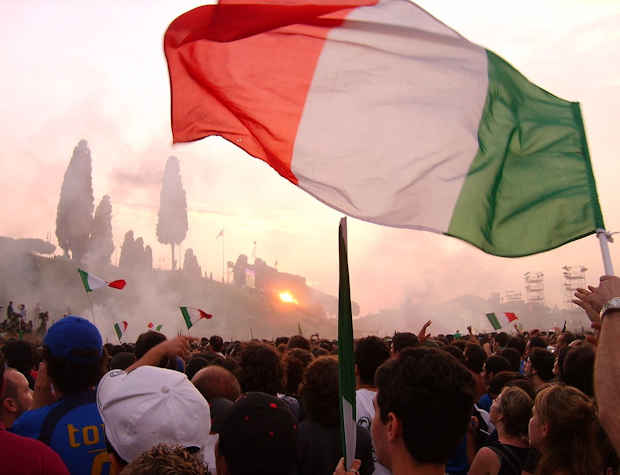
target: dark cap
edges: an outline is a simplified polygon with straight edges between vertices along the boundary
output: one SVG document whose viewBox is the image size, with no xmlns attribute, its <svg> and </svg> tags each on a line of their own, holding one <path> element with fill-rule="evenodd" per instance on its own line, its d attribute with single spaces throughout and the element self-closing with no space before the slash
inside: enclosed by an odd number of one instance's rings
<svg viewBox="0 0 620 475">
<path fill-rule="evenodd" d="M 297 422 L 286 403 L 276 397 L 261 392 L 251 392 L 241 396 L 227 411 L 218 427 L 219 439 L 219 449 L 224 456 L 231 472 L 236 475 L 255 474 L 289 475 L 294 470 L 296 455 Z"/>
<path fill-rule="evenodd" d="M 74 349 L 85 349 L 95 350 L 100 357 L 103 349 L 102 339 L 98 330 L 94 325 L 84 318 L 77 316 L 70 315 L 61 319 L 50 327 L 44 339 L 43 344 L 48 347 L 52 357 L 65 359 L 69 357 Z"/>
<path fill-rule="evenodd" d="M 219 397 L 221 398 L 214 398 L 209 404 L 210 408 L 211 420 L 212 423 L 211 428 L 211 433 L 219 433 L 225 418 L 228 414 L 228 412 L 234 403 L 228 399 Z"/>
</svg>

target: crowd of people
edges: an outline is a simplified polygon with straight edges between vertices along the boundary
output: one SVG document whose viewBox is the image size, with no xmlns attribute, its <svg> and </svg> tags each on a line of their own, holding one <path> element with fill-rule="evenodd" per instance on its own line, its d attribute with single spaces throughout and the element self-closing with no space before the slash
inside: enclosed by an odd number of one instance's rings
<svg viewBox="0 0 620 475">
<path fill-rule="evenodd" d="M 389 338 L 370 336 L 354 341 L 357 437 L 354 465 L 346 468 L 342 456 L 339 403 L 338 342 L 299 335 L 269 341 L 225 342 L 218 335 L 197 339 L 184 336 L 168 339 L 161 332 L 147 331 L 132 344 L 104 345 L 98 329 L 82 316 L 65 316 L 50 327 L 40 344 L 13 338 L 0 341 L 0 474 L 216 474 L 220 475 L 425 474 L 607 474 L 619 472 L 620 414 L 614 407 L 620 384 L 620 278 L 603 278 L 599 286 L 577 291 L 576 300 L 592 321 L 593 332 L 581 336 L 567 331 L 450 335 L 432 335 L 430 321 L 417 333 L 400 332 Z"/>
<path fill-rule="evenodd" d="M 0 320 L 0 333 L 16 336 L 21 336 L 35 332 L 41 338 L 46 332 L 49 319 L 49 313 L 42 311 L 38 303 L 35 307 L 33 312 L 37 322 L 29 319 L 25 304 L 19 304 L 16 310 L 13 304 L 13 301 L 9 301 L 6 310 L 6 319 Z M 3 312 L 3 306 L 0 306 L 0 312 Z"/>
</svg>

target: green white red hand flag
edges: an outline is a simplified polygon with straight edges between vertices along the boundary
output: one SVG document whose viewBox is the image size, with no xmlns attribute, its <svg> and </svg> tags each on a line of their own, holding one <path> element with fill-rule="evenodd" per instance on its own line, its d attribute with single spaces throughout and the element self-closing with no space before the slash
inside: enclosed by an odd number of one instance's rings
<svg viewBox="0 0 620 475">
<path fill-rule="evenodd" d="M 91 292 L 98 289 L 105 287 L 109 287 L 114 288 L 119 290 L 124 288 L 126 284 L 126 280 L 121 280 L 107 281 L 103 279 L 85 271 L 81 269 L 77 269 L 86 292 Z"/>
<path fill-rule="evenodd" d="M 181 306 L 180 308 L 183 319 L 186 325 L 188 330 L 198 322 L 202 319 L 210 319 L 214 316 L 200 309 L 191 307 Z"/>
</svg>

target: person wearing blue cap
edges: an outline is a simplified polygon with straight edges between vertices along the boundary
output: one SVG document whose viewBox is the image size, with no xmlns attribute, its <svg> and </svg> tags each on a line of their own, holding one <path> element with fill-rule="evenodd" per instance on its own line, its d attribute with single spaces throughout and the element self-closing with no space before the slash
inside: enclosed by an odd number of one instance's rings
<svg viewBox="0 0 620 475">
<path fill-rule="evenodd" d="M 16 434 L 37 439 L 48 445 L 60 455 L 72 475 L 106 473 L 111 462 L 111 457 L 106 449 L 103 424 L 96 405 L 96 386 L 107 369 L 107 359 L 104 354 L 101 335 L 94 325 L 82 317 L 70 315 L 60 320 L 50 327 L 44 339 L 44 354 L 35 385 L 34 410 L 26 412 L 16 420 L 11 429 Z"/>
</svg>

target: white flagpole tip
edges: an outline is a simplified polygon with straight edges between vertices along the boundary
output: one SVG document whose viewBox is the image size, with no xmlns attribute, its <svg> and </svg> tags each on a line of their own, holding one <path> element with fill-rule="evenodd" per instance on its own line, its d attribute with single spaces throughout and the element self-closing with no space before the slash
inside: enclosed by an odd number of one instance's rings
<svg viewBox="0 0 620 475">
<path fill-rule="evenodd" d="M 603 229 L 597 229 L 596 234 L 600 244 L 604 267 L 605 275 L 614 275 L 614 271 L 609 249 L 608 243 L 613 242 L 612 233 L 609 232 Z"/>
</svg>

